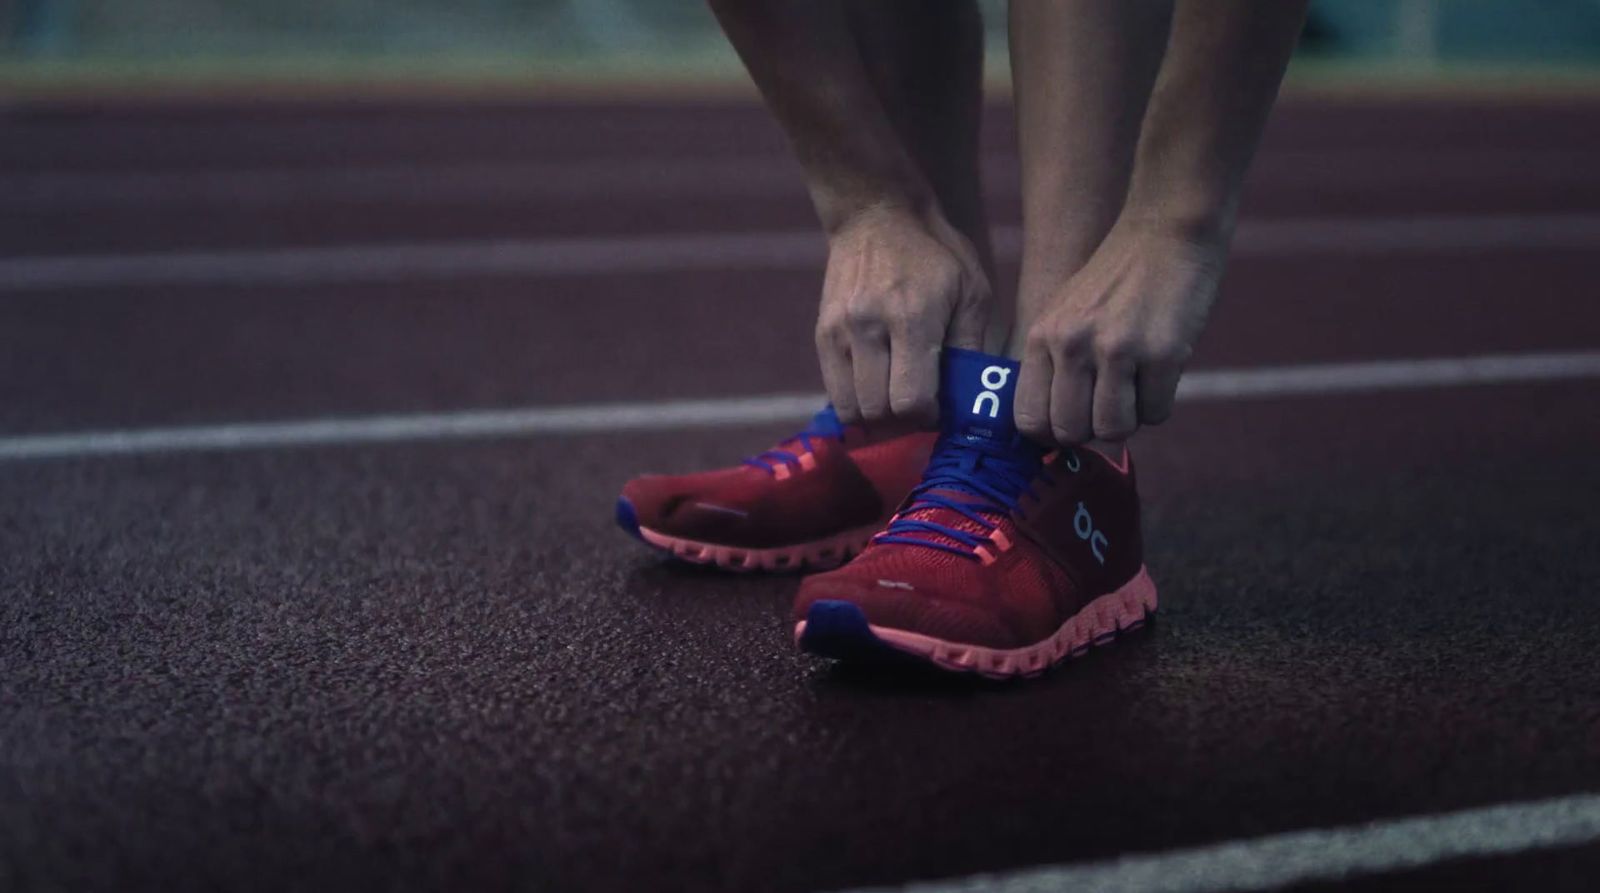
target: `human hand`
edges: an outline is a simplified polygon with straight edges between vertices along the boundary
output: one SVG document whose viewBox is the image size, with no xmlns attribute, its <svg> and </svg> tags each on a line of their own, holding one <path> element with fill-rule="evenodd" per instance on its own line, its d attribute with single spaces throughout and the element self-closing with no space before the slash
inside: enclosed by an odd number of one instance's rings
<svg viewBox="0 0 1600 893">
<path fill-rule="evenodd" d="M 1015 419 L 1020 432 L 1048 445 L 1074 445 L 1093 439 L 1116 442 L 1129 438 L 1140 425 L 1158 425 L 1170 416 L 1179 378 L 1213 306 L 1226 255 L 1226 238 L 1191 239 L 1154 229 L 1118 223 L 1086 263 L 1050 297 L 1047 308 L 1023 335 L 1022 362 L 1015 399 Z"/>
<path fill-rule="evenodd" d="M 815 335 L 823 377 L 837 415 L 844 421 L 880 421 L 891 417 L 925 424 L 936 419 L 940 353 L 944 344 L 982 350 L 990 309 L 991 288 L 975 248 L 936 212 L 920 215 L 901 207 L 875 207 L 854 215 L 830 236 L 829 256 Z"/>
</svg>

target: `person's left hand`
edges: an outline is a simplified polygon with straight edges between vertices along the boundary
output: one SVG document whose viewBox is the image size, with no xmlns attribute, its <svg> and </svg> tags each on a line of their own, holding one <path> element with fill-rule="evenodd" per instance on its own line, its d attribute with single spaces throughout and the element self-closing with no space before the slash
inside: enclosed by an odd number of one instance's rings
<svg viewBox="0 0 1600 893">
<path fill-rule="evenodd" d="M 1171 414 L 1178 381 L 1212 307 L 1226 256 L 1226 239 L 1217 239 L 1214 244 L 1120 223 L 1114 227 L 1083 268 L 1062 285 L 1026 333 L 1015 400 L 1015 418 L 1019 431 L 1046 445 L 1075 445 L 1094 439 L 1116 442 L 1127 439 L 1142 425 L 1160 424 Z"/>
</svg>

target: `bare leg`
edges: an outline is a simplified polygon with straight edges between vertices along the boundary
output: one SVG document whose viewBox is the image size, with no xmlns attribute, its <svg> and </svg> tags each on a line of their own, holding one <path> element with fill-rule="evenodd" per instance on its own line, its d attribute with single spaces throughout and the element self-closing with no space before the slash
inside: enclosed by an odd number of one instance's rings
<svg viewBox="0 0 1600 893">
<path fill-rule="evenodd" d="M 1027 332 L 1059 287 L 1082 267 L 1116 221 L 1128 192 L 1142 121 L 1165 51 L 1173 9 L 1172 0 L 1076 0 L 1072 2 L 1034 2 L 1015 0 L 1010 4 L 1011 55 L 1022 164 L 1024 240 L 1022 271 L 1018 287 L 1017 323 L 1008 342 L 1009 355 L 1021 359 Z"/>
<path fill-rule="evenodd" d="M 823 380 L 841 420 L 932 420 L 937 414 L 938 367 L 942 346 L 985 347 L 993 309 L 989 274 L 977 245 L 947 217 L 943 196 L 966 208 L 967 226 L 982 234 L 976 195 L 977 21 L 954 14 L 971 7 L 943 6 L 923 22 L 923 7 L 899 7 L 907 21 L 896 23 L 891 10 L 857 10 L 843 0 L 710 0 L 714 12 L 794 147 L 830 247 L 814 336 Z M 958 66 L 920 44 L 935 44 L 937 36 L 972 50 Z M 952 132 L 974 151 L 946 150 Z M 875 22 L 890 13 L 885 25 L 856 25 L 857 16 Z M 879 91 L 898 98 L 892 113 Z M 971 176 L 944 173 L 962 167 L 971 169 Z M 939 85 L 968 85 L 963 93 Z M 862 46 L 874 49 L 871 67 Z M 929 82 L 912 84 L 910 71 Z"/>
<path fill-rule="evenodd" d="M 1072 3 L 1013 3 L 1025 190 L 1027 231 L 1019 326 L 1011 342 L 1023 357 L 1015 401 L 1019 429 L 1044 442 L 1124 441 L 1142 424 L 1158 424 L 1170 415 L 1180 375 L 1210 311 L 1226 256 L 1239 189 L 1304 16 L 1304 1 L 1176 0 L 1115 0 L 1084 0 Z M 1072 88 L 1081 78 L 1091 90 Z"/>
<path fill-rule="evenodd" d="M 921 169 L 950 223 L 975 246 L 992 283 L 996 279 L 993 249 L 984 202 L 980 168 L 980 141 L 984 44 L 981 14 L 974 0 L 856 0 L 845 7 L 870 80 L 898 136 Z M 988 348 L 999 349 L 1011 325 L 1015 292 L 996 285 Z"/>
</svg>

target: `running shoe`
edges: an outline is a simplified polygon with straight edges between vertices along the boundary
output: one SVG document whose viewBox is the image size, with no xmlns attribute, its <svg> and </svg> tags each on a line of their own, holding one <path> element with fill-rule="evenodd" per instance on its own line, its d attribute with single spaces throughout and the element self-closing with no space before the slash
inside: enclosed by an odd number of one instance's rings
<svg viewBox="0 0 1600 893">
<path fill-rule="evenodd" d="M 651 475 L 634 479 L 625 486 L 615 508 L 618 525 L 647 544 L 678 559 L 738 571 L 794 571 L 835 567 L 860 551 L 917 482 L 938 434 L 842 424 L 830 405 L 818 413 L 804 430 L 736 467 L 682 476 Z"/>
<path fill-rule="evenodd" d="M 840 660 L 910 659 L 947 670 L 998 678 L 1038 675 L 1057 663 L 1142 625 L 1157 607 L 1156 589 L 1144 566 L 1135 473 L 1126 450 L 1115 460 L 1087 447 L 1048 452 L 1018 434 L 1011 414 L 1018 364 L 1005 358 L 950 348 L 942 359 L 941 433 L 924 474 L 893 518 L 854 562 L 803 581 L 794 609 L 795 636 L 802 649 Z"/>
</svg>

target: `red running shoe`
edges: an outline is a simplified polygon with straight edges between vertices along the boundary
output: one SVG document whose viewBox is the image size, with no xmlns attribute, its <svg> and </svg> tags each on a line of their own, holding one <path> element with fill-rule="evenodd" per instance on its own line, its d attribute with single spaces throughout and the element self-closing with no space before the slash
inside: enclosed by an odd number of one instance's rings
<svg viewBox="0 0 1600 893">
<path fill-rule="evenodd" d="M 838 659 L 914 658 L 942 669 L 999 678 L 1037 675 L 1059 662 L 1142 625 L 1157 607 L 1156 589 L 1144 567 L 1136 483 L 1129 456 L 1113 461 L 1089 448 L 1048 454 L 1016 433 L 1012 416 L 1012 397 L 1018 365 L 1011 360 L 965 350 L 946 349 L 942 372 L 942 433 L 922 479 L 889 524 L 852 563 L 803 581 L 794 609 L 796 639 L 803 649 Z"/>
<path fill-rule="evenodd" d="M 627 483 L 616 506 L 618 525 L 644 542 L 679 559 L 739 571 L 786 571 L 835 567 L 860 551 L 916 484 L 937 436 L 928 432 L 905 433 L 904 429 L 873 433 L 860 426 L 842 424 L 830 405 L 822 410 L 802 432 L 737 467 L 683 476 L 643 476 Z"/>
</svg>

